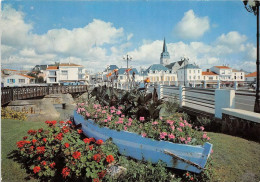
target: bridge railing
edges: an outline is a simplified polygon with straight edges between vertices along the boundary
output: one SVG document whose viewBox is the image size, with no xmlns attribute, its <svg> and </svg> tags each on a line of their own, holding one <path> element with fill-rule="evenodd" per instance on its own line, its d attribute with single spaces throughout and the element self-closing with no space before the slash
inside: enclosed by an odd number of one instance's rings
<svg viewBox="0 0 260 182">
<path fill-rule="evenodd" d="M 1 89 L 1 105 L 4 105 L 10 102 L 11 101 L 23 99 L 34 98 L 51 94 L 61 94 L 70 93 L 78 93 L 87 91 L 88 87 L 87 85 L 77 85 L 73 86 L 41 86 L 17 87 L 5 87 Z"/>
</svg>

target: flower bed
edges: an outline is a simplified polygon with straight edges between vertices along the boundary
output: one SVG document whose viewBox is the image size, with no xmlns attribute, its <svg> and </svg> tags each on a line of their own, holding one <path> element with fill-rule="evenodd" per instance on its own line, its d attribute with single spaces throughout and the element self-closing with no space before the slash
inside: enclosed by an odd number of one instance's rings
<svg viewBox="0 0 260 182">
<path fill-rule="evenodd" d="M 104 142 L 101 140 L 96 140 L 93 138 L 82 138 L 82 130 L 78 129 L 73 129 L 72 121 L 63 122 L 62 120 L 58 125 L 56 121 L 46 121 L 49 127 L 47 130 L 40 129 L 38 130 L 28 130 L 28 135 L 23 137 L 23 140 L 17 142 L 18 154 L 20 157 L 20 161 L 25 164 L 25 165 L 33 176 L 44 181 L 50 180 L 53 176 L 69 180 L 82 179 L 93 179 L 93 181 L 100 181 L 106 174 L 108 166 L 115 162 L 115 158 L 114 157 L 117 151 L 114 145 L 111 145 L 111 142 Z"/>
<path fill-rule="evenodd" d="M 124 106 L 112 107 L 107 106 L 103 106 L 93 99 L 87 101 L 89 102 L 81 103 L 77 103 L 77 113 L 85 117 L 85 119 L 93 119 L 99 126 L 108 128 L 120 131 L 121 130 L 137 133 L 145 137 L 151 138 L 157 140 L 162 140 L 169 141 L 175 143 L 179 143 L 193 145 L 201 145 L 206 142 L 211 140 L 204 131 L 204 127 L 194 128 L 192 126 L 188 121 L 183 118 L 183 114 L 177 113 L 167 117 L 160 117 L 159 119 L 147 121 L 144 117 L 134 118 L 125 116 L 122 111 Z"/>
</svg>

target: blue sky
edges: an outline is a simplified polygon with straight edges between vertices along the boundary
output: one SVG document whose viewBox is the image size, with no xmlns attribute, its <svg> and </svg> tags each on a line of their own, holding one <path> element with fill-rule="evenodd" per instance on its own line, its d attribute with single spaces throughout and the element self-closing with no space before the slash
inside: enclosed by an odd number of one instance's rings
<svg viewBox="0 0 260 182">
<path fill-rule="evenodd" d="M 65 62 L 69 61 L 84 65 L 88 70 L 99 71 L 105 68 L 107 64 L 116 64 L 120 67 L 125 65 L 122 59 L 123 55 L 128 54 L 133 57 L 132 66 L 137 68 L 159 63 L 159 59 L 162 48 L 162 41 L 165 36 L 172 62 L 177 61 L 183 56 L 189 57 L 191 62 L 195 62 L 204 69 L 208 68 L 214 65 L 227 64 L 237 69 L 243 68 L 251 71 L 255 71 L 255 63 L 256 19 L 254 15 L 247 12 L 244 7 L 242 1 L 236 1 L 131 1 L 105 1 L 101 2 L 95 1 L 8 1 L 2 2 L 3 23 L 2 44 L 2 68 L 27 69 L 37 64 L 49 64 L 55 61 Z"/>
</svg>

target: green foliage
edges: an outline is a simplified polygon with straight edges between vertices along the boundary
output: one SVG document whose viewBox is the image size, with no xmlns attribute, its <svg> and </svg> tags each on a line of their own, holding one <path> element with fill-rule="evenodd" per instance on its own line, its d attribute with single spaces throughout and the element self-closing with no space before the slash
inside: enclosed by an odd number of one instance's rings
<svg viewBox="0 0 260 182">
<path fill-rule="evenodd" d="M 12 110 L 9 108 L 3 108 L 2 106 L 1 117 L 3 119 L 11 119 L 22 120 L 26 120 L 27 118 L 27 114 L 25 112 L 21 112 L 13 110 Z"/>
</svg>

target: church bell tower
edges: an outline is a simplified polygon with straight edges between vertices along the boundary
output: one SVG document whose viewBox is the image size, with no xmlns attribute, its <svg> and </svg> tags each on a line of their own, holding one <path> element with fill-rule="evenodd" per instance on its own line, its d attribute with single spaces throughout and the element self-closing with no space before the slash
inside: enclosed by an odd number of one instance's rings
<svg viewBox="0 0 260 182">
<path fill-rule="evenodd" d="M 165 41 L 165 37 L 164 39 L 163 50 L 160 57 L 160 64 L 162 64 L 164 66 L 168 65 L 169 63 L 170 56 L 168 50 L 167 52 L 167 47 Z"/>
</svg>

